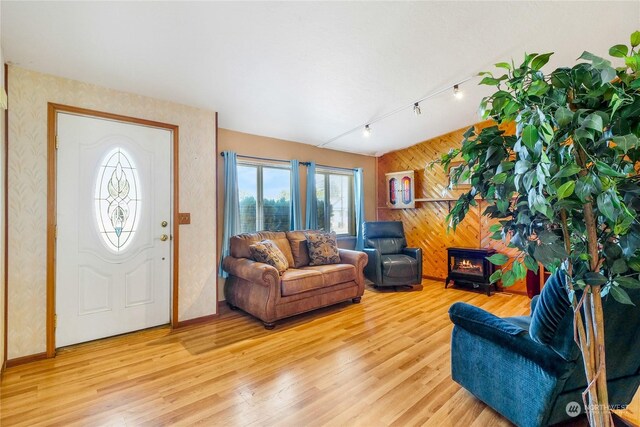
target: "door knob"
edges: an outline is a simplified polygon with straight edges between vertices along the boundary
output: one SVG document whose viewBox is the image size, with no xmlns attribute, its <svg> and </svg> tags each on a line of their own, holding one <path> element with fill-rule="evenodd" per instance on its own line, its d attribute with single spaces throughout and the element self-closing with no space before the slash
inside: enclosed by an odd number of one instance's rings
<svg viewBox="0 0 640 427">
<path fill-rule="evenodd" d="M 167 227 L 168 223 L 167 221 L 162 221 L 161 224 L 162 227 Z"/>
<path fill-rule="evenodd" d="M 168 240 L 168 236 L 166 234 L 162 234 L 160 238 L 161 241 L 165 241 Z"/>
</svg>

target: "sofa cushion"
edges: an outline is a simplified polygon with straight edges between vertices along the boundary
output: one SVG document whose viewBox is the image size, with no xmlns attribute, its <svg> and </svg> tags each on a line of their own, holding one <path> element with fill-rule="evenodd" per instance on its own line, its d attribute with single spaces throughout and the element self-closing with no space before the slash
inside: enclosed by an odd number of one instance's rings
<svg viewBox="0 0 640 427">
<path fill-rule="evenodd" d="M 417 260 L 407 255 L 382 255 L 381 258 L 383 276 L 394 278 L 405 278 L 416 277 L 418 264 Z"/>
<path fill-rule="evenodd" d="M 231 237 L 230 242 L 230 255 L 236 258 L 245 258 L 252 259 L 252 258 L 249 246 L 257 242 L 264 240 L 269 240 L 273 241 L 284 255 L 289 265 L 294 265 L 294 261 L 289 242 L 284 232 L 278 232 L 262 231 L 255 233 L 244 233 Z"/>
<path fill-rule="evenodd" d="M 289 242 L 293 258 L 293 266 L 296 268 L 309 265 L 310 260 L 309 255 L 307 244 L 307 239 L 303 231 L 287 231 L 286 235 Z"/>
<path fill-rule="evenodd" d="M 310 260 L 309 265 L 314 266 L 340 263 L 340 258 L 337 243 L 337 238 L 335 232 L 325 233 L 327 232 L 313 231 L 306 231 L 305 235 L 307 238 L 307 244 L 309 252 L 309 256 Z"/>
<path fill-rule="evenodd" d="M 289 296 L 306 292 L 312 290 L 324 287 L 323 276 L 321 272 L 311 270 L 289 269 L 283 273 L 281 277 L 281 296 Z"/>
<path fill-rule="evenodd" d="M 301 269 L 305 270 L 318 271 L 322 274 L 325 287 L 356 280 L 357 275 L 355 266 L 350 264 L 329 264 L 331 265 L 311 266 L 304 267 Z"/>
<path fill-rule="evenodd" d="M 289 268 L 289 264 L 286 258 L 282 252 L 274 242 L 270 240 L 262 240 L 264 241 L 257 242 L 249 246 L 252 259 L 258 262 L 269 264 L 277 269 L 280 274 L 284 272 Z"/>
</svg>

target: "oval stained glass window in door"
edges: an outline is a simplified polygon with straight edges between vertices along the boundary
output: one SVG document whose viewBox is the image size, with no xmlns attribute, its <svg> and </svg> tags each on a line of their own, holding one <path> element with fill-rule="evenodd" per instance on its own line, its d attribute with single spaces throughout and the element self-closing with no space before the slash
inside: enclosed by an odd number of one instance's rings
<svg viewBox="0 0 640 427">
<path fill-rule="evenodd" d="M 113 251 L 119 253 L 126 249 L 133 239 L 137 228 L 140 215 L 140 194 L 138 172 L 130 155 L 121 147 L 117 147 L 109 152 L 101 163 L 97 175 L 95 190 L 95 215 L 99 233 L 107 247 Z"/>
</svg>

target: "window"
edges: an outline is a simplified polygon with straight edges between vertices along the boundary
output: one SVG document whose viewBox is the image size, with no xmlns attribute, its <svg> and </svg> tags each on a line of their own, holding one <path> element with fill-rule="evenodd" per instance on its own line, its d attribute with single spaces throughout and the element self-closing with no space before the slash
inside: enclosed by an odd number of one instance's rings
<svg viewBox="0 0 640 427">
<path fill-rule="evenodd" d="M 109 152 L 100 164 L 95 186 L 95 216 L 99 232 L 104 242 L 112 251 L 119 253 L 125 249 L 133 238 L 138 226 L 140 204 L 139 193 L 139 183 L 138 174 L 131 158 L 123 148 L 119 147 Z"/>
<path fill-rule="evenodd" d="M 238 163 L 238 183 L 240 207 L 240 226 L 241 232 L 253 232 L 261 230 L 282 231 L 289 230 L 290 224 L 289 212 L 290 208 L 290 171 L 288 167 L 243 163 Z"/>
<path fill-rule="evenodd" d="M 353 174 L 321 170 L 316 172 L 316 190 L 318 214 L 318 227 L 324 230 L 333 231 L 340 235 L 353 235 L 355 228 L 355 209 L 353 191 Z"/>
</svg>

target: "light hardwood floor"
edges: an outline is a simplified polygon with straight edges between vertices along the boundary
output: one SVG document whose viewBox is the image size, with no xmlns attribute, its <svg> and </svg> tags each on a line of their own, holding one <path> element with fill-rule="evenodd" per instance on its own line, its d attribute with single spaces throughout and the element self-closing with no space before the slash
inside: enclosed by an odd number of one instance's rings
<svg viewBox="0 0 640 427">
<path fill-rule="evenodd" d="M 274 331 L 265 331 L 260 322 L 242 313 L 225 311 L 220 318 L 206 324 L 173 331 L 163 327 L 61 349 L 56 358 L 8 369 L 4 374 L 0 388 L 0 422 L 2 426 L 25 425 L 119 425 L 304 426 L 328 425 L 333 426 L 509 426 L 509 422 L 454 383 L 450 377 L 449 344 L 451 328 L 446 309 L 455 301 L 466 301 L 502 316 L 528 314 L 529 299 L 523 296 L 502 294 L 490 296 L 453 289 L 444 290 L 442 283 L 425 281 L 422 291 L 404 292 L 378 292 L 367 289 L 361 304 L 346 303 L 280 322 Z M 639 417 L 640 399 L 635 398 L 639 408 L 631 407 L 626 417 Z"/>
</svg>

